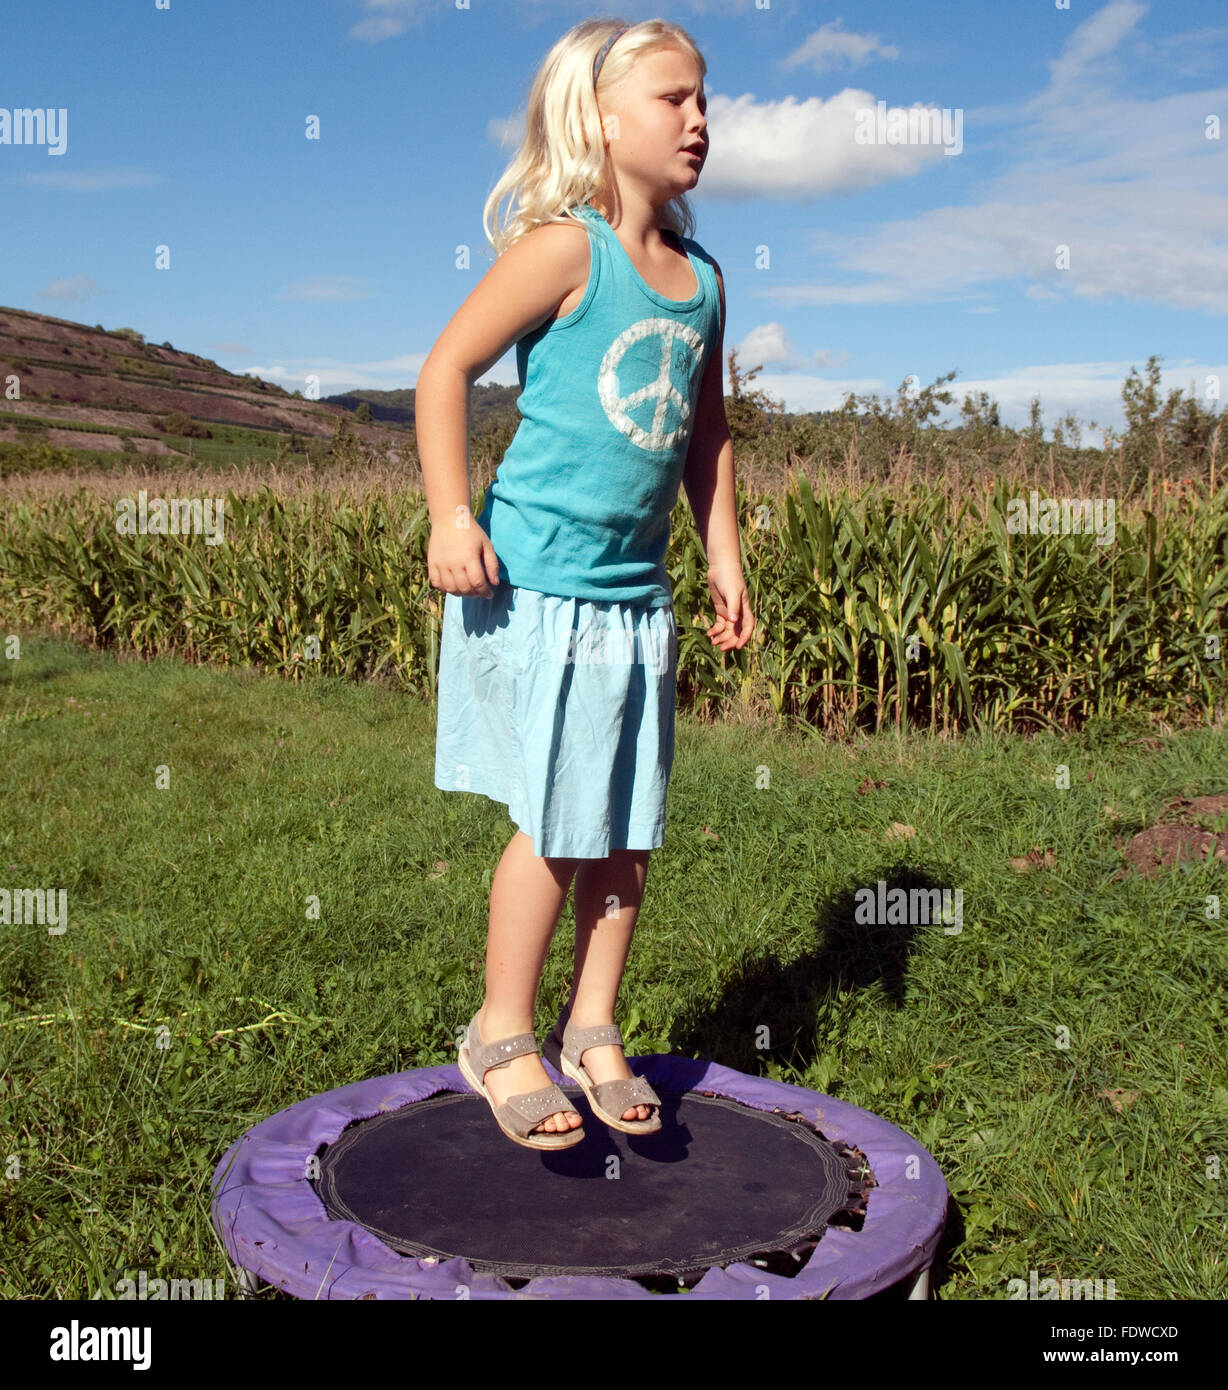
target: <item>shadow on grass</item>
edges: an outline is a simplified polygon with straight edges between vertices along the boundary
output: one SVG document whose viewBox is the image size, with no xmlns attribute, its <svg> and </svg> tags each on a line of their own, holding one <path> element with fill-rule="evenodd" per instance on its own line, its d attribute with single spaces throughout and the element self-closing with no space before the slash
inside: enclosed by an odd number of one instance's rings
<svg viewBox="0 0 1228 1390">
<path fill-rule="evenodd" d="M 677 1017 L 670 1035 L 670 1050 L 685 1055 L 697 1055 L 750 1074 L 761 1074 L 765 1053 L 804 1072 L 819 1057 L 816 1035 L 830 1002 L 847 992 L 877 987 L 895 1009 L 904 1005 L 906 976 L 918 929 L 942 930 L 941 925 L 912 922 L 864 922 L 857 918 L 874 915 L 875 904 L 858 905 L 857 889 L 849 889 L 817 910 L 810 933 L 815 947 L 787 964 L 773 955 L 748 963 L 727 981 L 716 1006 L 696 1009 Z M 887 890 L 940 889 L 944 886 L 913 867 L 896 864 L 879 872 Z"/>
<path fill-rule="evenodd" d="M 942 930 L 942 924 L 919 921 L 887 922 L 858 920 L 875 914 L 875 903 L 862 906 L 853 887 L 818 907 L 811 926 L 813 948 L 786 964 L 773 955 L 748 963 L 727 981 L 718 1004 L 681 1015 L 670 1032 L 670 1051 L 709 1059 L 748 1074 L 762 1075 L 768 1048 L 772 1057 L 804 1072 L 819 1056 L 818 1037 L 832 1003 L 843 994 L 876 988 L 894 1009 L 904 1006 L 907 974 L 918 931 Z M 964 1223 L 957 1202 L 949 1200 L 941 1239 L 930 1270 L 931 1296 L 952 1277 L 950 1256 L 964 1241 Z M 869 887 L 875 891 L 880 876 L 886 890 L 941 889 L 945 886 L 914 867 L 896 863 L 881 870 Z M 870 1297 L 895 1302 L 907 1298 L 906 1281 Z M 767 1026 L 767 1048 L 757 1046 Z"/>
</svg>

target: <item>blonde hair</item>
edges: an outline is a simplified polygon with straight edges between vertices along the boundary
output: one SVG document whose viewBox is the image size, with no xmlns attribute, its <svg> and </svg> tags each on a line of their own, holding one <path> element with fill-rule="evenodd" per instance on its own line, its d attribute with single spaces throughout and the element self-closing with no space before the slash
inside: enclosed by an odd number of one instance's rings
<svg viewBox="0 0 1228 1390">
<path fill-rule="evenodd" d="M 573 27 L 553 45 L 534 77 L 527 104 L 525 130 L 520 149 L 490 193 L 483 210 L 483 230 L 498 256 L 533 228 L 544 223 L 576 220 L 567 209 L 600 196 L 616 206 L 618 191 L 605 141 L 597 94 L 621 81 L 647 52 L 673 48 L 692 56 L 702 76 L 707 72 L 703 57 L 685 29 L 660 18 L 624 26 L 621 20 L 592 19 Z M 691 236 L 695 217 L 684 193 L 661 206 L 659 224 L 681 236 Z M 627 27 L 608 51 L 594 88 L 592 73 L 594 62 L 605 41 L 622 27 Z M 496 222 L 500 201 L 517 194 L 518 206 L 510 208 L 501 228 Z"/>
</svg>

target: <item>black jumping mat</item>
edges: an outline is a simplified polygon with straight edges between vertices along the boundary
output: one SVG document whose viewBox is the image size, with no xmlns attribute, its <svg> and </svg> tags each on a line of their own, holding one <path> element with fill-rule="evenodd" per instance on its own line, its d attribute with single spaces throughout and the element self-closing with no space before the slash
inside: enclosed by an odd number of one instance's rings
<svg viewBox="0 0 1228 1390">
<path fill-rule="evenodd" d="M 661 1092 L 663 1130 L 637 1137 L 609 1128 L 595 1118 L 578 1086 L 563 1089 L 584 1120 L 585 1140 L 570 1149 L 552 1152 L 525 1149 L 502 1134 L 485 1099 L 470 1093 L 446 1092 L 351 1124 L 319 1152 L 319 1176 L 312 1182 L 331 1219 L 354 1222 L 403 1255 L 444 1260 L 462 1256 L 478 1272 L 525 1280 L 542 1274 L 691 1280 L 714 1266 L 747 1259 L 786 1274 L 798 1268 L 833 1218 L 863 1216 L 873 1180 L 861 1151 L 829 1140 L 801 1116 L 762 1111 L 721 1096 L 692 1091 L 679 1095 Z"/>
</svg>

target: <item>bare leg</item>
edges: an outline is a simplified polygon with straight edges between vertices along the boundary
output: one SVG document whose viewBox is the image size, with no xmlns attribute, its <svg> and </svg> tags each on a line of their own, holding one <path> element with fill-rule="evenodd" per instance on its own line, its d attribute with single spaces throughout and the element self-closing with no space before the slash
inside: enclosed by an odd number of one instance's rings
<svg viewBox="0 0 1228 1390">
<path fill-rule="evenodd" d="M 574 900 L 576 921 L 575 966 L 571 997 L 564 1011 L 564 1022 L 573 1021 L 578 1028 L 614 1023 L 616 1002 L 645 888 L 649 850 L 620 850 L 601 860 L 582 860 L 575 874 Z M 580 1061 L 595 1083 L 634 1077 L 620 1048 L 611 1044 L 587 1048 Z M 621 1116 L 626 1120 L 646 1119 L 654 1112 L 643 1104 L 630 1107 Z"/>
<path fill-rule="evenodd" d="M 578 860 L 536 857 L 531 838 L 518 830 L 505 850 L 492 881 L 486 966 L 486 995 L 476 1023 L 485 1044 L 534 1029 L 535 1002 L 544 964 Z M 530 1092 L 552 1084 L 538 1055 L 527 1055 L 513 1059 L 508 1065 L 486 1071 L 482 1081 L 500 1105 L 513 1095 Z M 566 1132 L 579 1126 L 583 1118 L 572 1109 L 553 1115 L 535 1127 L 535 1131 Z"/>
</svg>

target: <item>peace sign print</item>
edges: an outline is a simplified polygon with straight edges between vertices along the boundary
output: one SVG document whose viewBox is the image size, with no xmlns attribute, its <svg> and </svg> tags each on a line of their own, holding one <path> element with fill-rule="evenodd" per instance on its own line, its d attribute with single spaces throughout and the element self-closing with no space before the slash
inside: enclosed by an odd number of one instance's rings
<svg viewBox="0 0 1228 1390">
<path fill-rule="evenodd" d="M 704 338 L 689 325 L 664 317 L 642 319 L 625 330 L 611 344 L 601 363 L 598 380 L 599 399 L 609 421 L 636 445 L 647 450 L 664 450 L 672 447 L 686 437 L 691 411 L 689 392 L 684 395 L 674 384 L 672 368 L 676 361 L 681 366 L 685 383 L 689 386 L 690 377 L 689 364 L 701 362 L 705 347 Z M 625 396 L 620 395 L 619 366 L 626 352 L 634 343 L 659 336 L 661 347 L 658 372 L 656 378 Z M 640 426 L 630 413 L 647 399 L 656 402 L 650 430 Z M 666 428 L 671 400 L 676 408 L 677 422 L 672 428 Z"/>
</svg>

